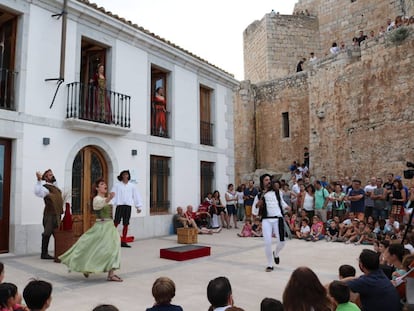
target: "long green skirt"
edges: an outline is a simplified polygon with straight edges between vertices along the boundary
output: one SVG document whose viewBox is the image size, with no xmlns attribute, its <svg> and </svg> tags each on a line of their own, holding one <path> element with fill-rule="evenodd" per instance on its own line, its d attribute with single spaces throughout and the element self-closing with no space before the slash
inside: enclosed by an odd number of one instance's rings
<svg viewBox="0 0 414 311">
<path fill-rule="evenodd" d="M 114 225 L 112 220 L 106 220 L 104 221 L 97 221 L 89 230 L 85 232 L 71 248 L 59 257 L 62 263 L 69 267 L 69 271 L 74 271 L 86 273 L 92 273 L 107 272 L 113 269 L 120 269 L 120 258 L 121 252 L 120 241 L 120 237 L 118 232 Z"/>
</svg>

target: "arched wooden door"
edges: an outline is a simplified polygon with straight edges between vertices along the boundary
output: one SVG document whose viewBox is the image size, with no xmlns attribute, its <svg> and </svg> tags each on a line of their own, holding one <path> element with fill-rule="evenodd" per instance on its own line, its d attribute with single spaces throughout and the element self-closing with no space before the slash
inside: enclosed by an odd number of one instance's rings
<svg viewBox="0 0 414 311">
<path fill-rule="evenodd" d="M 73 229 L 75 236 L 80 236 L 92 226 L 95 220 L 94 214 L 92 208 L 92 187 L 94 182 L 101 177 L 107 180 L 108 174 L 108 167 L 105 158 L 100 150 L 93 146 L 86 146 L 78 152 L 74 160 L 72 168 L 72 203 L 73 225 Z"/>
</svg>

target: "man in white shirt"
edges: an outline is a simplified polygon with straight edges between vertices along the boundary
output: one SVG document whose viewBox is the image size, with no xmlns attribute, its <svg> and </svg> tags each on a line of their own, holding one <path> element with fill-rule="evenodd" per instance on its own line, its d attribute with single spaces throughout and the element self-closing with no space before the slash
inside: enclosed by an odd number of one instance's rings
<svg viewBox="0 0 414 311">
<path fill-rule="evenodd" d="M 114 223 L 117 228 L 122 218 L 123 228 L 121 242 L 121 247 L 131 247 L 127 242 L 127 235 L 129 223 L 131 215 L 131 206 L 135 206 L 138 214 L 143 206 L 141 197 L 138 191 L 134 185 L 129 182 L 131 178 L 129 170 L 123 170 L 117 178 L 119 182 L 114 185 L 111 191 L 115 193 L 115 196 L 113 200 L 113 203 L 116 208 L 114 220 Z"/>
<path fill-rule="evenodd" d="M 287 208 L 288 206 L 283 199 L 283 196 L 280 191 L 280 182 L 276 181 L 272 182 L 270 174 L 265 174 L 260 177 L 260 186 L 261 190 L 254 200 L 252 208 L 252 212 L 255 216 L 259 215 L 262 219 L 262 227 L 263 237 L 265 244 L 265 252 L 267 260 L 267 266 L 265 270 L 267 272 L 273 271 L 273 259 L 276 265 L 280 263 L 279 254 L 285 244 L 284 218 L 283 209 Z M 274 233 L 277 239 L 277 244 L 275 250 L 272 255 L 272 236 Z"/>
</svg>

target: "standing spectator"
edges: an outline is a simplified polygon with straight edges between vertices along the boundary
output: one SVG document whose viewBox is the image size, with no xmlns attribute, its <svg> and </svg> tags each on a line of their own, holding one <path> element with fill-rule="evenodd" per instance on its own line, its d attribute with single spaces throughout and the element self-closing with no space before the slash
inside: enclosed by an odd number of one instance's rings
<svg viewBox="0 0 414 311">
<path fill-rule="evenodd" d="M 359 293 L 362 306 L 362 310 L 389 311 L 400 311 L 400 306 L 399 297 L 397 291 L 390 281 L 379 267 L 379 255 L 373 250 L 364 249 L 359 256 L 359 267 L 363 274 L 363 275 L 357 278 L 349 280 L 345 280 L 352 292 Z"/>
<path fill-rule="evenodd" d="M 339 47 L 340 51 L 345 51 L 346 50 L 346 46 L 344 41 L 342 41 L 341 40 L 340 45 Z"/>
<path fill-rule="evenodd" d="M 351 189 L 346 197 L 346 200 L 350 201 L 350 212 L 356 213 L 355 214 L 359 220 L 363 220 L 364 218 L 364 202 L 365 192 L 361 187 L 361 181 L 356 179 L 355 178 L 352 182 L 352 189 Z"/>
<path fill-rule="evenodd" d="M 141 197 L 135 185 L 130 182 L 131 176 L 129 170 L 125 170 L 120 172 L 119 176 L 117 178 L 119 182 L 114 185 L 111 192 L 115 193 L 116 195 L 113 203 L 116 207 L 114 222 L 116 228 L 122 220 L 123 226 L 121 241 L 121 247 L 131 248 L 131 247 L 127 242 L 128 240 L 127 235 L 131 214 L 131 207 L 135 205 L 137 213 L 140 213 L 143 205 Z"/>
<path fill-rule="evenodd" d="M 387 26 L 386 31 L 388 32 L 394 29 L 394 23 L 391 18 L 388 18 L 387 21 Z"/>
<path fill-rule="evenodd" d="M 52 284 L 46 281 L 38 280 L 31 280 L 26 286 L 23 291 L 24 300 L 28 308 L 33 311 L 44 311 L 49 308 L 51 303 L 52 297 L 51 295 L 52 291 Z"/>
<path fill-rule="evenodd" d="M 314 183 L 315 190 L 314 197 L 314 202 L 315 200 L 314 206 L 315 212 L 320 215 L 321 220 L 324 222 L 328 221 L 327 220 L 327 208 L 329 193 L 322 185 L 321 181 L 317 180 Z"/>
<path fill-rule="evenodd" d="M 390 196 L 392 200 L 392 206 L 391 210 L 390 215 L 393 215 L 396 219 L 397 221 L 402 222 L 402 221 L 404 214 L 404 205 L 406 201 L 406 193 L 403 187 L 402 182 L 400 179 L 395 179 L 393 185 L 394 183 L 394 189 L 391 195 Z"/>
<path fill-rule="evenodd" d="M 282 192 L 283 194 L 283 199 L 290 208 L 290 212 L 291 211 L 293 210 L 292 199 L 292 198 L 296 198 L 296 194 L 292 191 L 289 189 L 289 185 L 287 184 L 288 183 L 284 184 Z"/>
<path fill-rule="evenodd" d="M 386 201 L 385 203 L 386 207 L 385 207 L 387 215 L 391 210 L 392 204 L 392 193 L 394 189 L 394 182 L 393 184 L 394 178 L 394 174 L 392 173 L 388 173 L 386 176 L 386 181 L 383 185 L 383 186 L 386 190 Z"/>
<path fill-rule="evenodd" d="M 344 202 L 345 194 L 342 190 L 342 188 L 340 184 L 336 184 L 335 187 L 335 191 L 331 192 L 328 199 L 332 202 L 332 217 L 338 216 L 342 222 L 343 215 L 344 216 L 346 211 Z"/>
<path fill-rule="evenodd" d="M 235 191 L 234 190 L 234 186 L 233 184 L 229 184 L 227 188 L 227 192 L 225 194 L 226 206 L 228 217 L 229 224 L 228 228 L 230 227 L 231 229 L 230 222 L 230 218 L 234 219 L 233 220 L 234 228 L 238 229 L 237 222 L 237 196 Z"/>
<path fill-rule="evenodd" d="M 365 216 L 365 220 L 367 220 L 369 216 L 372 216 L 374 207 L 374 201 L 371 197 L 371 196 L 376 188 L 377 188 L 376 179 L 375 177 L 372 177 L 369 184 L 365 186 L 364 190 L 365 192 L 365 210 L 364 214 Z"/>
<path fill-rule="evenodd" d="M 309 149 L 308 147 L 304 147 L 304 161 L 305 165 L 309 170 L 310 166 L 310 156 Z"/>
<path fill-rule="evenodd" d="M 244 219 L 245 214 L 244 199 L 245 184 L 241 184 L 236 190 L 237 202 L 237 217 L 238 221 L 243 221 Z"/>
<path fill-rule="evenodd" d="M 339 47 L 338 47 L 336 42 L 333 42 L 331 47 L 330 49 L 330 53 L 333 55 L 335 55 L 340 52 L 340 51 Z"/>
<path fill-rule="evenodd" d="M 364 35 L 364 31 L 362 30 L 360 30 L 359 33 L 359 37 L 357 38 L 358 42 L 358 45 L 360 45 L 362 41 L 366 40 L 368 38 L 366 37 L 368 36 Z"/>
<path fill-rule="evenodd" d="M 370 40 L 371 39 L 375 38 L 375 34 L 374 30 L 371 30 L 369 36 Z"/>
<path fill-rule="evenodd" d="M 155 281 L 152 287 L 152 294 L 155 300 L 154 306 L 145 310 L 148 311 L 183 311 L 183 308 L 180 306 L 171 304 L 172 298 L 174 298 L 176 289 L 175 284 L 170 278 L 166 277 L 158 277 Z"/>
<path fill-rule="evenodd" d="M 382 186 L 382 179 L 380 178 L 376 178 L 376 187 L 371 195 L 371 199 L 373 199 L 374 203 L 373 214 L 372 214 L 375 220 L 380 219 L 386 219 L 387 216 L 386 205 L 387 190 Z"/>
<path fill-rule="evenodd" d="M 310 56 L 309 60 L 310 64 L 314 64 L 316 62 L 317 58 L 314 53 L 315 52 L 311 52 L 310 55 Z"/>
<path fill-rule="evenodd" d="M 256 188 L 254 186 L 254 181 L 252 180 L 250 180 L 248 184 L 248 188 L 244 190 L 244 198 L 245 214 L 245 218 L 248 219 L 252 219 L 252 207 L 254 199 L 256 196 L 258 192 Z"/>
<path fill-rule="evenodd" d="M 220 194 L 218 190 L 215 190 L 213 193 L 212 201 L 213 203 L 212 208 L 217 214 L 220 218 L 221 222 L 221 227 L 229 228 L 230 227 L 229 218 L 227 214 L 224 206 L 221 201 L 220 196 Z"/>
<path fill-rule="evenodd" d="M 306 187 L 306 191 L 303 200 L 303 209 L 306 213 L 307 217 L 310 219 L 312 219 L 315 213 L 315 203 L 314 194 L 315 190 L 314 186 L 310 184 Z"/>
<path fill-rule="evenodd" d="M 306 60 L 306 58 L 302 58 L 297 65 L 296 70 L 296 72 L 302 72 L 304 70 L 303 65 L 304 67 L 304 63 Z"/>
<path fill-rule="evenodd" d="M 332 306 L 327 294 L 325 287 L 321 283 L 316 274 L 308 267 L 299 267 L 293 271 L 283 293 L 283 305 L 285 311 L 306 311 L 310 310 L 319 311 L 331 311 Z M 300 298 L 298 297 L 298 293 L 300 293 Z"/>
</svg>

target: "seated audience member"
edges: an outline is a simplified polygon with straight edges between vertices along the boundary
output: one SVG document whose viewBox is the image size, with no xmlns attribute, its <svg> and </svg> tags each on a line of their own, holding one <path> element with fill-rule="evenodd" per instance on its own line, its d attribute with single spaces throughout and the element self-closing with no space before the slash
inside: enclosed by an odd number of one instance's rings
<svg viewBox="0 0 414 311">
<path fill-rule="evenodd" d="M 296 232 L 300 230 L 299 221 L 297 215 L 298 214 L 292 214 L 292 216 L 288 219 L 285 220 L 288 222 L 289 228 L 293 236 L 296 237 Z"/>
<path fill-rule="evenodd" d="M 119 311 L 119 309 L 112 305 L 106 304 L 102 304 L 97 306 L 91 311 Z"/>
<path fill-rule="evenodd" d="M 353 237 L 357 234 L 359 227 L 359 221 L 356 217 L 354 220 L 353 218 L 351 225 L 346 225 L 343 229 L 343 233 L 341 236 L 341 231 L 337 241 L 342 242 L 347 242 Z"/>
<path fill-rule="evenodd" d="M 308 267 L 299 267 L 292 273 L 283 293 L 283 306 L 285 311 L 303 311 L 307 310 L 330 311 L 332 306 L 332 305 L 327 295 L 327 292 L 325 288 L 321 283 L 316 274 Z"/>
<path fill-rule="evenodd" d="M 376 240 L 376 236 L 374 232 L 373 234 L 373 226 L 369 224 L 366 224 L 363 232 L 360 236 L 359 240 L 355 242 L 355 245 L 361 245 L 359 244 L 369 245 L 373 245 L 374 241 Z"/>
<path fill-rule="evenodd" d="M 5 273 L 4 265 L 1 261 L 0 264 L 0 283 L 2 283 L 4 279 Z"/>
<path fill-rule="evenodd" d="M 196 213 L 196 218 L 195 220 L 198 226 L 201 227 L 205 227 L 210 228 L 211 226 L 211 218 L 210 209 L 211 203 L 210 205 L 208 201 L 205 201 L 201 204 L 200 204 Z"/>
<path fill-rule="evenodd" d="M 211 305 L 209 310 L 226 310 L 234 305 L 234 301 L 233 300 L 231 284 L 227 278 L 223 276 L 214 279 L 209 282 L 207 288 L 207 298 Z"/>
<path fill-rule="evenodd" d="M 186 212 L 184 214 L 186 218 L 189 225 L 197 230 L 199 234 L 211 234 L 214 232 L 216 232 L 217 233 L 221 231 L 221 228 L 214 230 L 214 231 L 205 227 L 198 227 L 196 220 L 197 215 L 196 212 L 193 212 L 193 206 L 188 204 Z"/>
<path fill-rule="evenodd" d="M 264 298 L 261 302 L 260 307 L 260 311 L 283 311 L 283 304 L 278 300 L 271 298 Z"/>
<path fill-rule="evenodd" d="M 372 250 L 364 249 L 359 256 L 359 266 L 364 275 L 351 280 L 347 280 L 346 282 L 352 292 L 359 293 L 362 306 L 362 310 L 370 310 L 399 311 L 400 307 L 399 296 L 395 288 L 390 281 L 379 267 L 379 257 L 377 253 Z"/>
<path fill-rule="evenodd" d="M 188 227 L 188 220 L 185 216 L 182 207 L 177 207 L 177 212 L 173 217 L 173 222 L 174 234 L 177 234 L 177 229 L 179 228 Z"/>
<path fill-rule="evenodd" d="M 298 239 L 307 239 L 309 236 L 311 230 L 309 226 L 309 219 L 305 217 L 302 220 L 302 222 L 300 230 L 296 232 L 296 235 Z"/>
<path fill-rule="evenodd" d="M 15 284 L 5 282 L 0 284 L 0 310 L 3 311 L 24 311 L 28 309 L 24 306 L 20 305 L 21 301 L 21 297 Z"/>
<path fill-rule="evenodd" d="M 390 214 L 388 219 L 385 224 L 386 232 L 389 232 L 395 235 L 400 231 L 400 224 L 396 219 L 394 215 Z"/>
<path fill-rule="evenodd" d="M 337 223 L 335 221 L 331 221 L 327 230 L 326 229 L 326 233 L 325 237 L 327 241 L 336 241 L 338 237 L 339 233 L 339 231 L 337 227 Z"/>
<path fill-rule="evenodd" d="M 392 279 L 394 286 L 395 284 L 395 279 L 400 276 L 404 274 L 406 270 L 403 265 L 402 260 L 403 262 L 403 258 L 406 254 L 406 250 L 405 250 L 403 245 L 394 243 L 389 245 L 385 252 L 385 256 L 388 263 L 389 264 L 393 266 L 394 270 L 392 274 Z"/>
<path fill-rule="evenodd" d="M 386 220 L 384 219 L 379 219 L 376 223 L 375 227 L 373 232 L 376 234 L 378 239 L 380 240 L 384 240 L 386 235 L 391 232 L 389 228 L 385 226 L 386 224 Z"/>
<path fill-rule="evenodd" d="M 44 311 L 49 308 L 51 303 L 52 297 L 51 298 L 52 288 L 52 284 L 46 281 L 38 280 L 31 280 L 26 286 L 23 291 L 23 295 L 25 303 L 26 303 L 29 310 Z"/>
<path fill-rule="evenodd" d="M 313 223 L 311 227 L 311 230 L 309 235 L 307 239 L 305 240 L 309 241 L 313 241 L 315 242 L 320 240 L 324 238 L 324 234 L 323 229 L 324 231 L 324 225 L 323 223 L 317 215 L 314 215 L 312 219 Z"/>
<path fill-rule="evenodd" d="M 337 306 L 335 310 L 338 311 L 360 311 L 360 308 L 355 304 L 351 302 L 350 301 L 350 290 L 346 283 L 339 281 L 334 281 L 329 284 L 329 294 L 333 299 Z"/>
<path fill-rule="evenodd" d="M 237 236 L 242 237 L 251 237 L 252 235 L 252 227 L 251 220 L 246 218 L 245 223 L 242 228 L 241 232 L 237 234 Z"/>
<path fill-rule="evenodd" d="M 355 277 L 356 273 L 356 269 L 353 266 L 345 264 L 339 267 L 339 279 L 341 280 L 350 277 Z"/>
<path fill-rule="evenodd" d="M 364 232 L 365 228 L 365 223 L 362 221 L 360 221 L 355 229 L 353 233 L 350 237 L 346 242 L 347 244 L 355 242 L 359 240 L 362 236 Z"/>
<path fill-rule="evenodd" d="M 172 311 L 183 311 L 183 308 L 180 306 L 171 304 L 172 299 L 175 295 L 175 284 L 172 280 L 167 277 L 158 277 L 155 281 L 152 287 L 152 294 L 155 300 L 154 306 L 145 310 L 148 311 L 161 311 L 165 310 Z"/>
<path fill-rule="evenodd" d="M 261 222 L 259 217 L 256 217 L 252 226 L 252 236 L 255 237 L 262 237 L 262 227 Z"/>
</svg>

